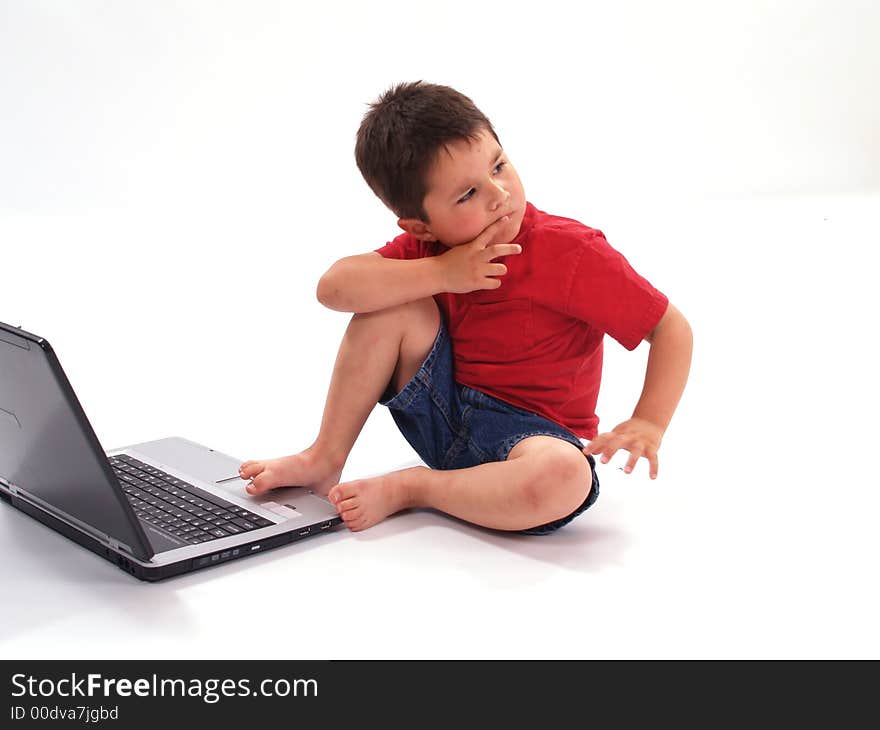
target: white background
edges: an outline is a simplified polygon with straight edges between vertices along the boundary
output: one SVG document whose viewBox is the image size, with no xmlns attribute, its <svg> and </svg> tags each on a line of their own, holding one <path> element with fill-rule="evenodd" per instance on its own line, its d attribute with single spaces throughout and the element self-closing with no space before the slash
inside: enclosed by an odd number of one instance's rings
<svg viewBox="0 0 880 730">
<path fill-rule="evenodd" d="M 243 458 L 279 456 L 305 448 L 317 433 L 333 360 L 349 317 L 325 309 L 314 299 L 317 279 L 337 258 L 378 248 L 397 234 L 394 217 L 373 197 L 353 163 L 354 135 L 367 104 L 393 82 L 420 79 L 456 86 L 488 114 L 537 207 L 594 226 L 687 315 L 696 336 L 691 381 L 660 452 L 660 478 L 652 483 L 643 462 L 632 476 L 601 466 L 602 497 L 589 513 L 546 540 L 497 535 L 427 512 L 403 513 L 358 536 L 342 531 L 244 561 L 150 587 L 9 509 L 0 510 L 3 553 L 0 651 L 4 657 L 179 657 L 324 658 L 375 657 L 877 657 L 877 393 L 874 349 L 880 201 L 880 96 L 876 91 L 880 6 L 870 2 L 522 2 L 464 4 L 397 2 L 0 2 L 0 319 L 50 339 L 105 448 L 179 434 Z M 648 345 L 629 354 L 609 339 L 599 413 L 606 430 L 629 416 L 641 390 Z M 416 458 L 383 408 L 376 408 L 349 460 L 343 479 L 392 470 Z M 214 643 L 217 632 L 250 625 L 268 639 Z"/>
</svg>

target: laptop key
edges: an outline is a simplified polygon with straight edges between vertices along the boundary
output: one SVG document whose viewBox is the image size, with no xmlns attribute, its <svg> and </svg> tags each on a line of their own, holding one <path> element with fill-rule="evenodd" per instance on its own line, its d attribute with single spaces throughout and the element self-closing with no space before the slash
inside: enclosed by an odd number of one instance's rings
<svg viewBox="0 0 880 730">
<path fill-rule="evenodd" d="M 230 506 L 230 503 L 220 497 L 205 491 L 195 486 L 179 480 L 177 480 L 174 486 L 166 484 L 166 488 L 171 489 L 175 488 L 180 492 L 186 493 L 196 498 L 207 502 L 213 506 L 219 507 L 224 509 Z"/>
<path fill-rule="evenodd" d="M 184 520 L 190 522 L 194 518 L 210 521 L 241 519 L 252 526 L 237 525 L 243 529 L 253 529 L 274 524 L 242 507 L 225 500 L 127 455 L 118 455 L 111 458 L 111 462 L 117 474 L 126 484 L 127 488 L 135 490 L 133 496 L 143 500 L 153 508 L 159 508 L 166 521 Z"/>
</svg>

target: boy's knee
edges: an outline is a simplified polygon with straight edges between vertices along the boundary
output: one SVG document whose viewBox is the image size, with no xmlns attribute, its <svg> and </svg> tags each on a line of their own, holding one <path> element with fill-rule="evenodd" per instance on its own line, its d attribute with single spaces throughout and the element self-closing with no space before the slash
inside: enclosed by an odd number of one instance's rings
<svg viewBox="0 0 880 730">
<path fill-rule="evenodd" d="M 582 453 L 570 444 L 567 448 L 551 449 L 540 455 L 539 467 L 540 477 L 531 481 L 527 488 L 527 498 L 537 511 L 548 514 L 548 521 L 564 518 L 576 510 L 586 500 L 592 485 L 592 474 L 589 462 Z"/>
<path fill-rule="evenodd" d="M 434 323 L 439 327 L 440 312 L 437 305 L 432 296 L 380 310 L 355 314 L 353 318 L 365 318 L 388 321 L 389 325 L 397 326 L 404 331 L 412 329 L 413 325 L 425 324 L 429 326 Z"/>
<path fill-rule="evenodd" d="M 434 335 L 439 328 L 440 318 L 441 317 L 438 306 L 433 297 L 428 297 L 408 303 L 406 306 L 411 307 L 410 314 L 419 324 L 424 324 L 427 329 L 434 330 Z"/>
<path fill-rule="evenodd" d="M 437 305 L 432 296 L 405 304 L 398 307 L 397 317 L 401 327 L 401 351 L 408 350 L 410 355 L 426 349 L 425 356 L 429 351 L 439 331 L 441 316 Z"/>
</svg>

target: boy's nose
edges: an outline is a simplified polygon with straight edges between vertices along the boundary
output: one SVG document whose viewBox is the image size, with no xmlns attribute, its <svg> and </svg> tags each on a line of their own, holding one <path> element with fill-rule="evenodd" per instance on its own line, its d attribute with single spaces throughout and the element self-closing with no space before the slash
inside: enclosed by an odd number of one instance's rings
<svg viewBox="0 0 880 730">
<path fill-rule="evenodd" d="M 495 195 L 493 201 L 493 210 L 496 210 L 506 205 L 511 196 L 509 192 L 504 188 L 496 183 L 493 182 L 495 190 Z"/>
</svg>

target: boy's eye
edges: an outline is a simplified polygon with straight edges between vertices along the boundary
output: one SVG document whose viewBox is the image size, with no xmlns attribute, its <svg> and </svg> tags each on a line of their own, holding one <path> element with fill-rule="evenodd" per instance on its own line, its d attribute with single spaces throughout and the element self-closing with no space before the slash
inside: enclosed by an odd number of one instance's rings
<svg viewBox="0 0 880 730">
<path fill-rule="evenodd" d="M 458 203 L 462 203 L 472 198 L 476 191 L 473 187 L 468 192 L 457 201 Z M 499 174 L 506 164 L 506 161 L 500 161 L 493 169 L 493 174 Z"/>
</svg>

